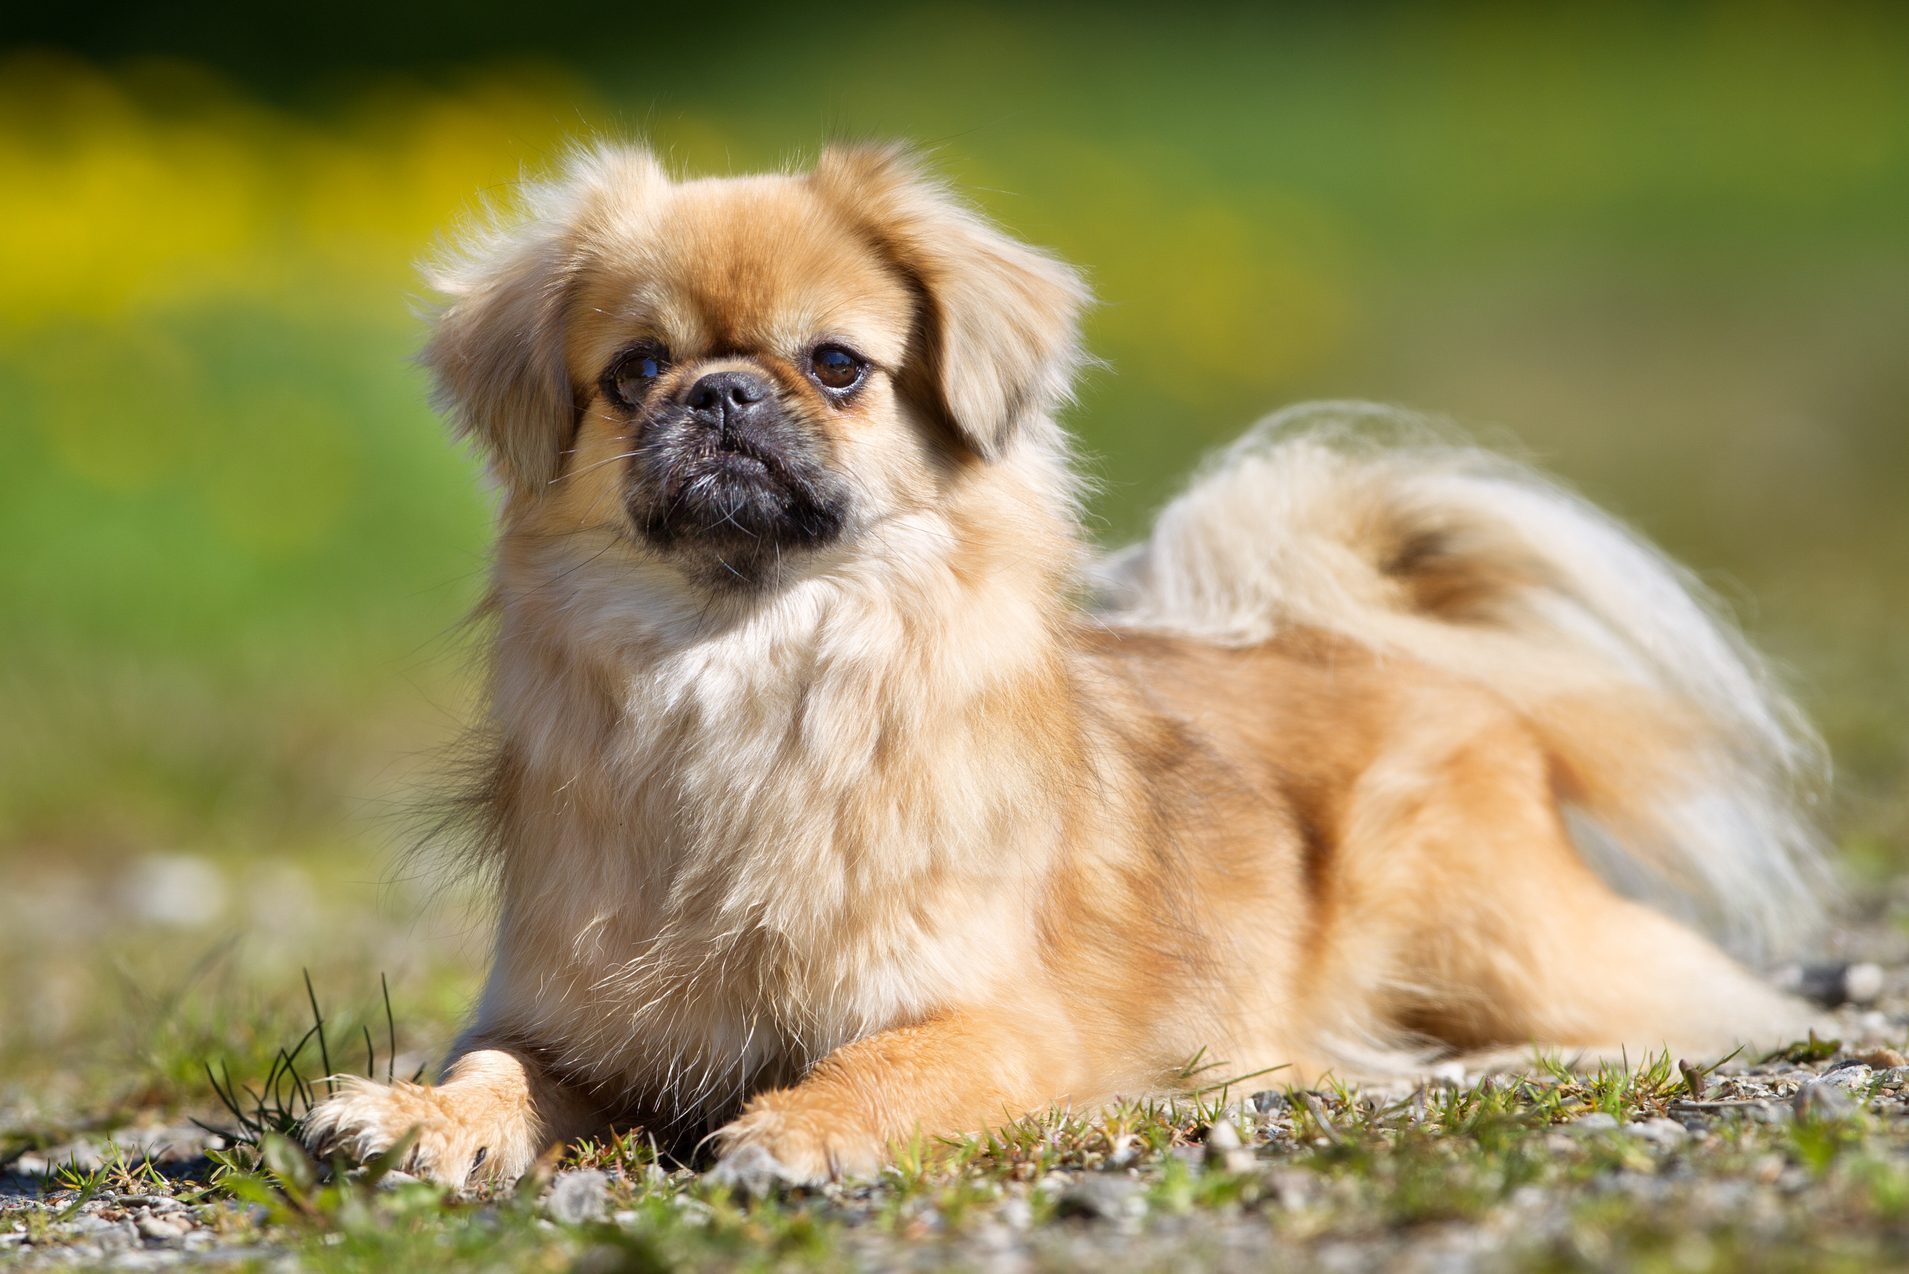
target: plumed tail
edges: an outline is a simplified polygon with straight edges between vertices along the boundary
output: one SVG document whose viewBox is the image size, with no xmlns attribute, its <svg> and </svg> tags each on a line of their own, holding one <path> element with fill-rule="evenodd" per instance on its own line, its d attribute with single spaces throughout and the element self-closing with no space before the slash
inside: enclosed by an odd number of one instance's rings
<svg viewBox="0 0 1909 1274">
<path fill-rule="evenodd" d="M 1430 422 L 1374 404 L 1328 403 L 1293 407 L 1265 421 L 1222 455 L 1161 513 L 1151 538 L 1104 560 L 1097 577 L 1106 621 L 1236 644 L 1255 644 L 1290 626 L 1328 630 L 1382 652 L 1396 652 L 1489 687 L 1517 708 L 1546 742 L 1579 850 L 1617 887 L 1703 925 L 1741 952 L 1764 957 L 1788 948 L 1819 923 L 1828 876 L 1808 811 L 1824 775 L 1823 749 L 1759 658 L 1688 573 L 1589 503 L 1510 460 L 1444 440 Z"/>
</svg>

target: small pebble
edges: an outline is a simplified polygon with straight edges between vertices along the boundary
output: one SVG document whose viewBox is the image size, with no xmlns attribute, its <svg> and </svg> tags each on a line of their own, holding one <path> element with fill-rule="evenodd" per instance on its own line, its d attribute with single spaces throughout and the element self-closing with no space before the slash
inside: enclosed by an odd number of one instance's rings
<svg viewBox="0 0 1909 1274">
<path fill-rule="evenodd" d="M 178 1217 L 149 1215 L 139 1218 L 135 1223 L 135 1228 L 142 1237 L 156 1242 L 166 1242 L 182 1238 L 191 1228 L 186 1221 Z"/>
<path fill-rule="evenodd" d="M 609 1179 L 606 1173 L 595 1170 L 582 1170 L 558 1175 L 546 1203 L 546 1211 L 551 1218 L 565 1224 L 582 1224 L 605 1219 L 608 1214 Z"/>
<path fill-rule="evenodd" d="M 1870 1066 L 1862 1062 L 1853 1060 L 1838 1065 L 1827 1072 L 1816 1082 L 1833 1085 L 1849 1093 L 1866 1092 L 1875 1076 Z"/>
<path fill-rule="evenodd" d="M 1828 1008 L 1846 1004 L 1868 1004 L 1877 999 L 1884 988 L 1884 971 L 1875 963 L 1860 962 L 1849 964 L 1829 964 L 1793 966 L 1783 971 L 1778 978 L 1779 985 Z"/>
<path fill-rule="evenodd" d="M 1629 1125 L 1628 1131 L 1644 1140 L 1660 1146 L 1678 1145 L 1689 1137 L 1688 1130 L 1681 1124 L 1671 1119 L 1658 1117 Z"/>
<path fill-rule="evenodd" d="M 1138 1196 L 1142 1186 L 1138 1181 L 1125 1175 L 1092 1174 L 1070 1185 L 1056 1198 L 1056 1214 L 1063 1217 L 1090 1220 L 1109 1220 L 1124 1217 L 1145 1206 Z"/>
<path fill-rule="evenodd" d="M 1852 1112 L 1856 1105 L 1846 1090 L 1836 1084 L 1820 1080 L 1813 1080 L 1800 1086 L 1792 1100 L 1792 1108 L 1799 1119 L 1822 1120 L 1840 1118 Z"/>
</svg>

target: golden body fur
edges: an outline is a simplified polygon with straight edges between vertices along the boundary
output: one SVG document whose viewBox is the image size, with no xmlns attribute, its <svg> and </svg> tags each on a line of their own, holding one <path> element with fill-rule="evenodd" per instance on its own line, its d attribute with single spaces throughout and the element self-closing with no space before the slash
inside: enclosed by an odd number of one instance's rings
<svg viewBox="0 0 1909 1274">
<path fill-rule="evenodd" d="M 446 1182 L 519 1175 L 547 1145 L 620 1122 L 687 1144 L 712 1131 L 720 1173 L 803 1183 L 875 1170 L 897 1139 L 978 1130 L 1036 1108 L 1171 1088 L 1200 1051 L 1236 1075 L 1285 1065 L 1282 1080 L 1410 1067 L 1443 1050 L 1718 1047 L 1788 1029 L 1803 1015 L 1687 924 L 1621 895 L 1605 878 L 1652 887 L 1745 937 L 1775 937 L 1809 916 L 1813 845 L 1792 804 L 1812 752 L 1751 656 L 1656 555 L 1576 500 L 1489 456 L 1413 441 L 1374 447 L 1355 407 L 1263 425 L 1167 510 L 1149 542 L 1103 561 L 1083 543 L 1066 441 L 1053 420 L 1077 363 L 1078 278 L 964 210 L 899 150 L 831 149 L 808 174 L 676 183 L 639 150 L 590 153 L 436 281 L 449 297 L 428 356 L 458 423 L 489 451 L 505 494 L 495 581 L 494 763 L 485 793 L 484 853 L 500 894 L 494 968 L 476 1015 L 438 1086 L 346 1084 L 309 1121 L 313 1145 L 366 1157 L 415 1130 L 411 1162 Z"/>
</svg>

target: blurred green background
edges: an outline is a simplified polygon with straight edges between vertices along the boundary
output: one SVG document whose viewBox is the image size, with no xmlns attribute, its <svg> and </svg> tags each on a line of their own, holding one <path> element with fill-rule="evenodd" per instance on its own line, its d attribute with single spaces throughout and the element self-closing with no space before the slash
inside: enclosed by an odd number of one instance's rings
<svg viewBox="0 0 1909 1274">
<path fill-rule="evenodd" d="M 485 572 L 486 503 L 474 461 L 445 440 L 408 356 L 419 344 L 413 265 L 440 232 L 580 135 L 640 135 L 692 173 L 738 172 L 799 158 L 832 135 L 913 137 L 1008 227 L 1083 264 L 1102 298 L 1089 334 L 1101 357 L 1072 418 L 1103 484 L 1096 526 L 1110 540 L 1134 532 L 1200 453 L 1279 404 L 1311 396 L 1376 397 L 1447 415 L 1546 464 L 1655 536 L 1731 598 L 1822 723 L 1839 762 L 1838 838 L 1869 879 L 1909 856 L 1909 9 L 1855 4 L 1245 9 L 951 5 L 738 10 L 725 30 L 558 0 L 548 5 L 388 11 L 361 4 L 290 14 L 115 5 L 32 16 L 0 55 L 0 874 L 0 1071 L 75 1074 L 112 1039 L 137 1054 L 198 968 L 228 968 L 205 1039 L 228 1044 L 245 987 L 283 986 L 301 963 L 357 996 L 382 967 L 422 1019 L 454 1015 L 482 953 L 477 926 L 424 908 L 425 887 L 389 875 L 405 798 L 471 710 L 471 641 L 459 627 Z"/>
</svg>

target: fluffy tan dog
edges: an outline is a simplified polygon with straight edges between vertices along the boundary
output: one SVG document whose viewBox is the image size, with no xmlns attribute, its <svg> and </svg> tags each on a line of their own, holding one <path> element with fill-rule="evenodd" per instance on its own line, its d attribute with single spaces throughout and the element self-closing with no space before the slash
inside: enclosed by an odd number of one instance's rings
<svg viewBox="0 0 1909 1274">
<path fill-rule="evenodd" d="M 1810 919 L 1818 858 L 1795 801 L 1813 773 L 1814 746 L 1751 654 L 1664 559 L 1587 505 L 1502 460 L 1400 434 L 1371 408 L 1326 405 L 1263 423 L 1166 509 L 1147 542 L 1099 560 L 1080 531 L 1078 480 L 1055 415 L 1081 359 L 1076 322 L 1088 293 L 1072 269 L 1001 234 L 894 148 L 830 148 L 809 173 L 677 182 L 640 149 L 588 152 L 434 280 L 448 298 L 427 353 L 446 406 L 488 453 L 505 494 L 493 590 L 495 749 L 482 795 L 482 856 L 500 895 L 494 965 L 478 1011 L 436 1087 L 349 1082 L 309 1120 L 313 1145 L 365 1157 L 414 1132 L 412 1165 L 448 1183 L 519 1175 L 546 1146 L 614 1122 L 687 1146 L 712 1133 L 720 1172 L 747 1181 L 811 1182 L 877 1170 L 896 1140 L 979 1130 L 1036 1109 L 1171 1088 L 1200 1051 L 1234 1074 L 1285 1066 L 1281 1079 L 1401 1069 L 1436 1055 L 1502 1049 L 1716 1048 L 1790 1029 L 1804 1015 L 1685 923 L 1630 898 L 1647 891 L 1745 940 L 1782 938 Z"/>
</svg>

